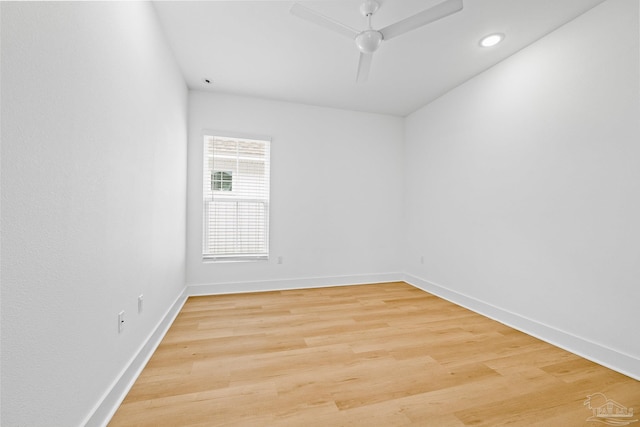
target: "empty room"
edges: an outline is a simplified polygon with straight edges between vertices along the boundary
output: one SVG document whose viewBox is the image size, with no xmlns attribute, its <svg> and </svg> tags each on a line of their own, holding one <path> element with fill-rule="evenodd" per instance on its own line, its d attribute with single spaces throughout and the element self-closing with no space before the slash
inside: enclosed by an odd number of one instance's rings
<svg viewBox="0 0 640 427">
<path fill-rule="evenodd" d="M 1 199 L 0 425 L 9 427 L 132 426 L 640 426 L 640 6 L 637 0 L 358 0 L 236 1 L 0 2 Z"/>
</svg>

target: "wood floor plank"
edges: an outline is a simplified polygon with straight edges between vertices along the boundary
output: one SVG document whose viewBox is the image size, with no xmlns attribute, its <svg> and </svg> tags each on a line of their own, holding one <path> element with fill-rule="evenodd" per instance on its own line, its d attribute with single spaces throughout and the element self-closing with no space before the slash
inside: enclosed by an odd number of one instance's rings
<svg viewBox="0 0 640 427">
<path fill-rule="evenodd" d="M 640 413 L 640 382 L 606 368 L 403 283 L 380 284 L 227 295 L 190 297 L 111 421 L 109 426 L 453 426 L 584 426 L 592 412 L 582 404 L 588 395 L 598 392 Z"/>
</svg>

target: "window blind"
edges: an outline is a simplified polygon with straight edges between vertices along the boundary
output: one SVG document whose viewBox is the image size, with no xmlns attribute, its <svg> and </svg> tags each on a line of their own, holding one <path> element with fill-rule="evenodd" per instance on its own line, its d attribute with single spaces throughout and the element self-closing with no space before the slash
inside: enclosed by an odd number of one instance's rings
<svg viewBox="0 0 640 427">
<path fill-rule="evenodd" d="M 233 260 L 268 259 L 269 251 L 269 216 L 270 140 L 265 140 L 205 135 L 204 141 L 203 190 L 203 258 L 213 260 Z"/>
</svg>

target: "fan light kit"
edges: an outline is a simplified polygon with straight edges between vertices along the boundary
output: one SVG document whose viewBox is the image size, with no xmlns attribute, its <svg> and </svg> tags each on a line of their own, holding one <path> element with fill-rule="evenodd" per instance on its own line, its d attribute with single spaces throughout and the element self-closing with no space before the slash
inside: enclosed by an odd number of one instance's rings
<svg viewBox="0 0 640 427">
<path fill-rule="evenodd" d="M 434 6 L 405 19 L 378 30 L 372 27 L 372 17 L 380 7 L 379 3 L 375 0 L 364 0 L 359 9 L 368 22 L 368 28 L 363 31 L 359 31 L 323 15 L 296 2 L 289 11 L 294 15 L 343 35 L 355 41 L 356 46 L 360 53 L 357 75 L 357 82 L 364 82 L 368 79 L 373 53 L 378 49 L 382 42 L 458 12 L 463 9 L 463 0 L 446 0 Z"/>
</svg>

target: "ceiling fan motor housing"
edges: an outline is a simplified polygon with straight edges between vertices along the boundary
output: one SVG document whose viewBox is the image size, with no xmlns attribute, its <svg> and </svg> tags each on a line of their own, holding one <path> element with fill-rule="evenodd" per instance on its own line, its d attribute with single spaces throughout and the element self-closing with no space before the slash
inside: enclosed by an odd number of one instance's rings
<svg viewBox="0 0 640 427">
<path fill-rule="evenodd" d="M 376 51 L 380 45 L 383 39 L 382 33 L 378 31 L 370 29 L 371 30 L 366 30 L 358 34 L 355 39 L 357 47 L 362 53 L 366 54 L 370 54 Z"/>
</svg>

